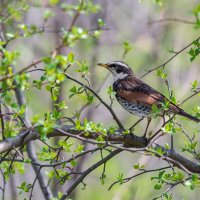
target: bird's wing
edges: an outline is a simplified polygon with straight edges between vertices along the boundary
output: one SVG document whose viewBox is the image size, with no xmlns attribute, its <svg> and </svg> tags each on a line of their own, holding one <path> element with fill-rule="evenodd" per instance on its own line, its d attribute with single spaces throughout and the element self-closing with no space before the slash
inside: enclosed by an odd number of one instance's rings
<svg viewBox="0 0 200 200">
<path fill-rule="evenodd" d="M 154 95 L 150 95 L 142 92 L 121 90 L 122 91 L 118 91 L 117 94 L 118 96 L 123 98 L 129 101 L 137 103 L 138 102 L 143 103 L 149 105 L 155 105 L 160 104 L 163 102 L 158 98 L 156 98 L 158 97 Z"/>
<path fill-rule="evenodd" d="M 163 95 L 148 85 L 143 82 L 139 79 L 135 77 L 133 78 L 131 77 L 125 81 L 123 81 L 120 83 L 117 95 L 129 101 L 131 101 L 137 103 L 139 102 L 143 104 L 151 106 L 154 105 L 161 105 L 161 104 L 166 102 L 170 102 L 169 107 L 172 112 L 179 112 L 181 109 L 177 106 L 174 104 Z"/>
</svg>

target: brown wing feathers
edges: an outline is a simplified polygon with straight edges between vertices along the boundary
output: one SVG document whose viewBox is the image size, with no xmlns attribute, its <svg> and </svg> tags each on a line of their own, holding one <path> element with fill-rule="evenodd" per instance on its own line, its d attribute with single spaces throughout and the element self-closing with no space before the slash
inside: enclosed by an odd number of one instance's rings
<svg viewBox="0 0 200 200">
<path fill-rule="evenodd" d="M 121 80 L 118 84 L 113 86 L 118 88 L 116 91 L 118 96 L 132 102 L 137 103 L 143 104 L 147 106 L 158 105 L 167 101 L 171 102 L 170 103 L 169 108 L 169 112 L 181 115 L 190 119 L 196 122 L 200 122 L 200 119 L 198 119 L 185 112 L 184 111 L 169 100 L 163 95 L 146 84 L 136 77 L 130 76 L 125 80 Z"/>
<path fill-rule="evenodd" d="M 118 92 L 117 91 L 117 95 L 129 101 L 135 102 L 135 103 L 139 102 L 149 105 L 158 104 L 158 101 L 150 96 L 150 95 L 143 93 L 139 92 L 135 92 L 122 90 Z"/>
<path fill-rule="evenodd" d="M 142 81 L 135 77 L 134 79 L 131 77 L 130 77 L 124 81 L 122 80 L 118 85 L 117 96 L 119 96 L 129 101 L 136 103 L 144 104 L 148 106 L 156 105 L 160 105 L 162 103 L 166 103 L 164 102 L 169 101 L 170 103 L 170 111 L 173 113 L 178 113 L 182 110 L 180 108 L 171 102 L 164 96 L 157 91 L 152 88 L 146 84 L 142 82 Z"/>
</svg>

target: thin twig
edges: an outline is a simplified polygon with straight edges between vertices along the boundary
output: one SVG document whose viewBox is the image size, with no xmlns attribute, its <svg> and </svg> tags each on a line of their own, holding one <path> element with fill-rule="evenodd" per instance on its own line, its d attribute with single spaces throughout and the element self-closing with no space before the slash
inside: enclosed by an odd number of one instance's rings
<svg viewBox="0 0 200 200">
<path fill-rule="evenodd" d="M 63 200 L 67 198 L 71 193 L 84 179 L 84 178 L 94 170 L 100 166 L 105 163 L 113 157 L 120 153 L 121 152 L 123 151 L 119 149 L 118 149 L 114 151 L 104 158 L 97 162 L 86 170 L 87 171 L 84 171 L 81 175 L 67 190 L 63 195 L 60 200 Z"/>
<path fill-rule="evenodd" d="M 2 104 L 0 101 L 0 117 L 1 123 L 2 135 L 2 139 L 5 139 L 4 132 L 5 127 L 4 122 L 2 108 Z"/>
<path fill-rule="evenodd" d="M 193 97 L 200 93 L 200 89 L 199 91 L 194 91 L 194 93 L 181 102 L 179 105 L 181 105 Z"/>
<path fill-rule="evenodd" d="M 186 179 L 184 181 L 177 181 L 176 183 L 173 184 L 170 184 L 170 187 L 165 190 L 165 192 L 163 192 L 164 193 L 154 198 L 152 200 L 156 200 L 163 197 L 163 194 L 165 194 L 172 190 L 175 186 L 177 186 L 177 185 L 182 184 L 186 181 L 189 180 L 189 178 Z M 168 185 L 169 185 L 169 184 Z"/>
<path fill-rule="evenodd" d="M 173 118 L 175 117 L 175 115 L 172 116 L 172 117 L 169 118 L 168 120 L 164 122 L 159 130 L 155 132 L 155 134 L 153 134 L 148 140 L 149 143 L 152 143 L 155 142 L 155 140 L 158 139 L 156 137 L 162 131 L 162 127 L 164 127 L 167 123 L 174 119 Z M 156 139 L 155 138 L 156 138 Z"/>
<path fill-rule="evenodd" d="M 30 195 L 29 200 L 31 200 L 33 195 L 33 190 L 36 182 L 39 176 L 40 172 L 42 168 L 40 166 L 37 173 L 37 174 L 31 187 L 31 191 Z"/>
<path fill-rule="evenodd" d="M 197 23 L 195 21 L 191 21 L 177 18 L 165 18 L 161 19 L 152 21 L 149 21 L 148 24 L 151 25 L 156 23 L 171 22 L 175 22 L 187 24 L 194 25 Z"/>
<path fill-rule="evenodd" d="M 14 76 L 22 74 L 24 72 L 30 68 L 42 62 L 42 59 L 40 59 L 36 61 L 27 66 L 23 67 L 22 69 L 15 73 L 11 75 L 1 78 L 0 77 L 0 82 L 10 78 L 13 78 Z"/>
<path fill-rule="evenodd" d="M 69 79 L 72 80 L 85 88 L 94 94 L 99 101 L 108 109 L 113 117 L 113 118 L 121 129 L 124 130 L 125 130 L 122 124 L 112 109 L 107 103 L 103 101 L 101 97 L 92 89 L 86 85 L 82 83 L 76 79 L 67 74 L 64 75 Z"/>
<path fill-rule="evenodd" d="M 168 167 L 164 167 L 156 169 L 147 170 L 143 169 L 138 169 L 143 172 L 139 173 L 127 178 L 124 178 L 122 181 L 122 183 L 121 182 L 121 180 L 118 180 L 112 183 L 109 188 L 108 190 L 111 190 L 114 185 L 118 183 L 120 183 L 121 184 L 125 183 L 131 180 L 132 179 L 133 179 L 141 175 L 152 172 L 161 171 L 162 170 L 171 168 L 171 166 L 166 166 Z"/>
<path fill-rule="evenodd" d="M 175 53 L 175 54 L 162 64 L 155 67 L 149 70 L 146 70 L 148 71 L 139 78 L 141 78 L 145 77 L 145 76 L 154 71 L 160 68 L 165 66 L 172 60 L 181 53 L 188 48 L 193 45 L 194 42 L 199 40 L 200 39 L 200 35 L 198 38 L 194 40 L 183 48 Z"/>
</svg>

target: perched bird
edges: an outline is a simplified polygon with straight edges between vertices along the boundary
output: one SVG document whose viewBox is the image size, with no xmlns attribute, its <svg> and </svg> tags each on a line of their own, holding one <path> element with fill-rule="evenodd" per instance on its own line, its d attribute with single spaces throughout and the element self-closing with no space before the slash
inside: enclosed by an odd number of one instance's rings
<svg viewBox="0 0 200 200">
<path fill-rule="evenodd" d="M 143 118 L 146 117 L 150 120 L 149 121 L 146 129 L 147 130 L 151 118 L 155 113 L 155 109 L 152 107 L 157 107 L 161 116 L 165 113 L 169 113 L 176 114 L 183 116 L 192 120 L 196 122 L 200 122 L 200 119 L 194 117 L 187 113 L 172 102 L 163 95 L 145 83 L 137 77 L 135 75 L 132 70 L 128 65 L 123 62 L 119 61 L 114 61 L 106 64 L 99 63 L 98 65 L 106 68 L 112 73 L 114 82 L 113 85 L 113 89 L 116 94 L 116 98 L 123 108 L 132 114 Z M 162 107 L 166 104 L 168 104 L 167 110 Z M 146 130 L 145 134 L 146 136 Z"/>
</svg>

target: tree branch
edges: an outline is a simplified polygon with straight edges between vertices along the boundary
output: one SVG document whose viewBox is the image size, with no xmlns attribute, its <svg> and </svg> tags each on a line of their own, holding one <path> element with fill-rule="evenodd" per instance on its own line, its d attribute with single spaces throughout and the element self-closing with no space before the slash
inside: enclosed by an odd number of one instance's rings
<svg viewBox="0 0 200 200">
<path fill-rule="evenodd" d="M 101 97 L 92 89 L 86 85 L 82 83 L 74 78 L 67 74 L 64 75 L 69 79 L 72 80 L 82 86 L 88 90 L 93 93 L 94 97 L 95 95 L 97 99 L 108 109 L 113 117 L 113 118 L 121 129 L 124 130 L 124 128 L 122 124 L 112 109 L 107 103 L 103 101 Z"/>
<path fill-rule="evenodd" d="M 186 158 L 179 154 L 174 150 L 167 149 L 162 146 L 155 143 L 151 145 L 151 149 L 148 148 L 148 144 L 146 139 L 142 137 L 139 137 L 133 134 L 121 134 L 119 131 L 114 134 L 109 134 L 104 137 L 105 141 L 99 144 L 105 144 L 109 145 L 108 142 L 112 143 L 116 143 L 124 145 L 123 151 L 124 150 L 130 151 L 128 150 L 133 147 L 135 151 L 141 150 L 148 152 L 157 157 L 169 162 L 173 165 L 180 169 L 185 171 L 188 173 L 200 173 L 200 165 Z M 37 131 L 37 127 L 29 129 L 20 133 L 20 134 L 15 137 L 11 138 L 7 138 L 4 140 L 0 141 L 0 154 L 10 150 L 21 146 L 33 140 L 36 140 L 40 138 L 40 135 Z M 50 138 L 50 137 L 67 136 L 73 137 L 80 140 L 80 138 L 84 139 L 89 142 L 92 140 L 93 143 L 99 143 L 93 140 L 98 138 L 101 133 L 93 132 L 89 132 L 87 136 L 83 134 L 85 132 L 78 130 L 76 130 L 74 126 L 64 126 L 58 129 L 56 127 L 52 132 L 48 133 L 47 137 Z M 163 156 L 155 152 L 159 149 L 163 152 Z M 118 147 L 113 145 L 111 146 L 116 148 Z"/>
<path fill-rule="evenodd" d="M 67 198 L 71 193 L 78 185 L 78 184 L 82 182 L 86 176 L 101 165 L 105 163 L 113 157 L 117 155 L 118 154 L 124 150 L 118 149 L 112 152 L 107 156 L 90 167 L 85 171 L 81 174 L 81 175 L 68 189 L 63 195 L 60 200 L 63 200 Z"/>
<path fill-rule="evenodd" d="M 148 24 L 151 25 L 156 23 L 169 22 L 175 22 L 187 24 L 194 25 L 197 23 L 195 21 L 191 21 L 183 19 L 175 18 L 164 18 L 162 19 L 151 21 L 149 21 Z"/>
<path fill-rule="evenodd" d="M 53 196 L 49 187 L 47 186 L 46 185 L 44 176 L 40 173 L 40 168 L 38 166 L 34 165 L 32 165 L 36 175 L 41 189 L 46 200 L 48 200 L 52 199 Z M 30 141 L 27 145 L 27 153 L 29 157 L 32 161 L 32 162 L 36 162 L 37 160 L 37 158 L 34 146 L 33 145 L 32 141 Z M 20 105 L 18 106 L 26 105 L 26 101 L 24 96 L 22 92 L 17 88 L 15 88 L 15 92 L 18 104 Z M 26 108 L 24 116 L 24 120 L 26 124 L 27 127 L 31 127 L 31 123 L 28 116 L 28 109 Z M 14 83 L 16 86 L 16 82 L 14 79 Z M 30 134 L 31 134 L 31 131 L 27 133 Z M 26 134 L 25 137 L 27 136 Z"/>
<path fill-rule="evenodd" d="M 194 40 L 183 48 L 175 53 L 175 54 L 162 64 L 155 67 L 149 70 L 146 70 L 148 71 L 139 78 L 141 78 L 145 77 L 145 76 L 154 71 L 160 68 L 165 66 L 166 65 L 177 56 L 189 47 L 193 45 L 194 42 L 199 40 L 200 39 L 200 35 L 198 38 Z"/>
</svg>

